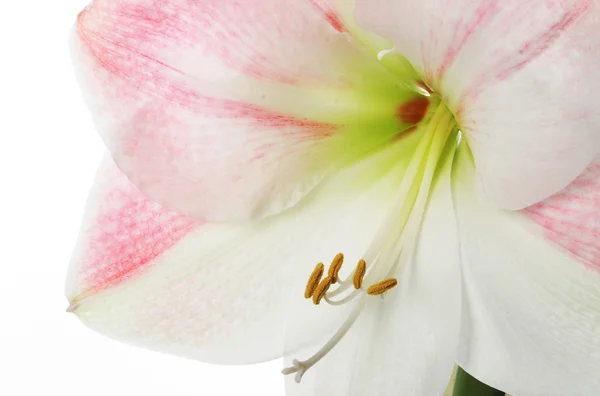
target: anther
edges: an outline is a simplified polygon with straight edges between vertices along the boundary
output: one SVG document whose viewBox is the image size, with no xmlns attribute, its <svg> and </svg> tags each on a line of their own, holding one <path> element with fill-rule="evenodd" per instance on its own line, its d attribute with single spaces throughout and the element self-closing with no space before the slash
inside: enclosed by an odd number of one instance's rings
<svg viewBox="0 0 600 396">
<path fill-rule="evenodd" d="M 386 292 L 395 287 L 398 283 L 396 279 L 395 278 L 391 278 L 382 281 L 369 287 L 367 291 L 368 295 L 380 295 Z"/>
<path fill-rule="evenodd" d="M 362 286 L 363 280 L 366 273 L 366 263 L 365 261 L 361 259 L 358 263 L 354 273 L 353 280 L 353 284 L 355 288 L 356 289 L 360 289 Z"/>
<path fill-rule="evenodd" d="M 339 272 L 343 264 L 344 257 L 342 253 L 338 253 L 334 258 L 331 263 L 328 271 L 328 275 L 331 279 L 332 284 L 336 283 L 339 279 Z"/>
<path fill-rule="evenodd" d="M 312 297 L 314 292 L 318 285 L 324 272 L 324 263 L 318 263 L 310 276 L 305 289 L 304 298 L 308 299 Z"/>
<path fill-rule="evenodd" d="M 312 296 L 313 302 L 315 305 L 319 305 L 321 301 L 322 298 L 324 297 L 332 283 L 330 277 L 328 276 L 323 279 L 318 285 L 315 289 Z"/>
</svg>

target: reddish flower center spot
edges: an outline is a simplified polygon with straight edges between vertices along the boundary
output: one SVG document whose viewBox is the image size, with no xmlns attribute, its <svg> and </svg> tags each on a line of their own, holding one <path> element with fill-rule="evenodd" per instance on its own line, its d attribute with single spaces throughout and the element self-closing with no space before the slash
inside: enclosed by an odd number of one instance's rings
<svg viewBox="0 0 600 396">
<path fill-rule="evenodd" d="M 418 97 L 402 104 L 398 109 L 396 114 L 399 119 L 404 123 L 409 124 L 416 124 L 420 122 L 424 117 L 427 111 L 429 104 L 429 100 L 424 97 Z"/>
</svg>

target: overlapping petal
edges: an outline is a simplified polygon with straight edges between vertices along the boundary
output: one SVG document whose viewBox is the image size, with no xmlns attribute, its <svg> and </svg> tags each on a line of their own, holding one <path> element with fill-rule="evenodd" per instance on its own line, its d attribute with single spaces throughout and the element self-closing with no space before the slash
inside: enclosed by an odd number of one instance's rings
<svg viewBox="0 0 600 396">
<path fill-rule="evenodd" d="M 499 211 L 477 198 L 472 182 L 475 176 L 464 158 L 457 172 L 455 196 L 459 224 L 464 287 L 464 297 L 459 364 L 485 383 L 515 395 L 596 395 L 600 389 L 600 381 L 597 375 L 600 369 L 600 273 L 597 268 L 586 266 L 583 261 L 590 256 L 585 253 L 567 252 L 569 244 L 588 243 L 597 246 L 599 238 L 592 239 L 591 234 L 577 235 L 576 229 L 568 228 L 570 220 L 565 221 L 565 240 L 554 243 L 548 237 L 547 225 L 533 222 L 521 213 Z M 589 211 L 581 227 L 597 227 L 600 222 L 597 211 Z M 538 207 L 539 211 L 557 223 L 562 222 L 550 208 Z M 560 196 L 577 196 L 575 186 L 569 191 L 549 201 L 560 202 Z M 577 210 L 577 203 L 563 206 L 565 211 Z M 584 193 L 579 196 L 584 208 L 586 199 Z"/>
<path fill-rule="evenodd" d="M 508 209 L 520 209 L 542 200 L 568 185 L 587 167 L 600 151 L 600 114 L 595 96 L 600 87 L 600 18 L 600 3 L 596 0 L 501 0 L 472 1 L 464 0 L 429 0 L 416 2 L 388 0 L 358 0 L 356 14 L 359 24 L 365 29 L 374 31 L 393 41 L 398 51 L 408 58 L 430 86 L 440 93 L 453 111 L 473 151 L 480 183 L 487 196 L 499 206 Z"/>
<path fill-rule="evenodd" d="M 316 262 L 330 259 L 339 251 L 358 258 L 367 247 L 397 194 L 396 188 L 404 170 L 403 158 L 408 158 L 406 149 L 412 145 L 405 140 L 373 155 L 331 178 L 294 208 L 282 214 L 261 221 L 239 224 L 208 223 L 170 211 L 145 197 L 110 161 L 103 167 L 91 197 L 82 233 L 70 271 L 67 293 L 76 314 L 91 328 L 117 339 L 153 349 L 202 360 L 225 363 L 246 363 L 274 358 L 283 355 L 285 323 L 300 303 L 308 304 L 303 298 L 304 284 Z M 405 139 L 418 139 L 416 134 Z"/>
<path fill-rule="evenodd" d="M 540 203 L 525 209 L 523 213 L 544 228 L 544 236 L 549 240 L 570 254 L 578 261 L 590 267 L 600 271 L 600 156 L 573 182 L 566 188 Z"/>
<path fill-rule="evenodd" d="M 345 30 L 336 2 L 319 0 L 202 1 L 180 0 L 97 0 L 80 14 L 73 39 L 73 51 L 80 82 L 97 124 L 117 164 L 144 193 L 172 209 L 212 220 L 240 220 L 271 215 L 291 207 L 307 194 L 326 176 L 384 142 L 400 130 L 409 128 L 394 117 L 398 104 L 412 95 L 398 85 L 376 60 L 361 48 Z"/>
<path fill-rule="evenodd" d="M 290 396 L 328 395 L 332 396 L 397 395 L 443 395 L 451 376 L 456 354 L 461 305 L 461 282 L 456 224 L 451 193 L 450 173 L 451 155 L 435 186 L 422 222 L 422 230 L 410 265 L 400 266 L 394 275 L 399 279 L 399 285 L 382 299 L 370 296 L 357 321 L 340 343 L 324 358 L 305 374 L 300 385 L 294 382 L 293 375 L 287 378 L 286 394 Z M 286 360 L 307 358 L 325 343 L 340 323 L 332 323 L 328 318 L 341 307 L 319 307 L 306 317 L 306 322 L 327 322 L 332 326 L 304 350 L 288 355 Z M 295 332 L 286 340 L 294 345 L 301 328 Z"/>
</svg>

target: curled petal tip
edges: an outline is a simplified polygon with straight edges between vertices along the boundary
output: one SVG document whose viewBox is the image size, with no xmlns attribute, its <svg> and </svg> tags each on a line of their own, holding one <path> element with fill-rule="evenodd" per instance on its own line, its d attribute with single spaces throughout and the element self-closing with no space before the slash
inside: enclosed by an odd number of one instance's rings
<svg viewBox="0 0 600 396">
<path fill-rule="evenodd" d="M 69 306 L 67 307 L 66 312 L 71 313 L 75 313 L 76 309 L 79 307 L 79 303 L 77 302 L 71 302 Z"/>
</svg>

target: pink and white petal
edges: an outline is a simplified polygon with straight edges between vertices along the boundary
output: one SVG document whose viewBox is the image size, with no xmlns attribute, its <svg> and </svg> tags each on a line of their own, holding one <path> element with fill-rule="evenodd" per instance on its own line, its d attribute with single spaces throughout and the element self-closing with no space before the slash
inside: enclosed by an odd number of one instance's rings
<svg viewBox="0 0 600 396">
<path fill-rule="evenodd" d="M 346 124 L 367 115 L 378 120 L 381 111 L 392 118 L 399 98 L 405 98 L 403 91 L 388 93 L 387 98 L 363 98 L 356 95 L 358 87 L 373 91 L 387 77 L 376 60 L 361 50 L 339 24 L 333 6 L 322 0 L 199 1 L 183 0 L 96 0 L 80 14 L 73 39 L 73 53 L 80 82 L 96 123 L 117 164 L 145 194 L 169 208 L 209 220 L 238 220 L 272 215 L 292 206 L 313 189 L 326 175 L 385 141 L 395 130 L 382 131 L 381 125 L 362 125 L 380 131 L 357 143 L 355 134 L 347 132 Z"/>
<path fill-rule="evenodd" d="M 473 183 L 475 176 L 467 153 L 457 173 L 455 189 L 456 208 L 459 220 L 464 297 L 459 364 L 483 382 L 514 395 L 550 396 L 569 395 L 591 395 L 600 393 L 600 380 L 597 374 L 600 370 L 600 273 L 597 268 L 592 268 L 548 239 L 547 230 L 521 213 L 499 211 L 477 198 Z M 599 220 L 596 212 L 589 223 Z"/>
<path fill-rule="evenodd" d="M 453 158 L 449 158 L 446 168 L 439 178 L 422 223 L 422 229 L 411 265 L 406 270 L 396 273 L 400 284 L 381 299 L 377 297 L 364 297 L 369 300 L 354 325 L 342 340 L 331 352 L 304 375 L 300 384 L 295 383 L 292 375 L 286 379 L 286 394 L 290 396 L 356 396 L 373 395 L 386 396 L 409 395 L 442 395 L 451 377 L 456 356 L 461 306 L 461 284 L 457 232 L 450 186 L 450 165 Z M 286 357 L 286 362 L 289 366 L 294 358 L 301 360 L 311 356 L 330 338 L 321 334 L 321 338 L 302 350 Z M 324 321 L 340 307 L 319 306 L 313 315 L 306 318 L 306 322 Z M 287 341 L 296 344 L 295 339 L 287 337 Z M 338 328 L 329 328 L 330 336 Z"/>
<path fill-rule="evenodd" d="M 66 294 L 73 303 L 72 309 L 84 323 L 93 329 L 116 339 L 156 350 L 201 360 L 222 363 L 246 363 L 266 360 L 282 356 L 284 349 L 284 330 L 289 312 L 295 312 L 295 303 L 308 303 L 302 298 L 305 282 L 317 262 L 330 259 L 340 251 L 358 256 L 366 249 L 390 205 L 403 171 L 403 164 L 397 159 L 406 155 L 404 144 L 399 144 L 376 154 L 330 179 L 294 208 L 280 215 L 254 222 L 233 224 L 204 222 L 169 211 L 147 198 L 109 162 L 99 175 L 70 271 Z"/>
<path fill-rule="evenodd" d="M 487 0 L 482 2 L 433 0 L 410 2 L 387 0 L 358 0 L 356 13 L 359 23 L 393 41 L 397 48 L 422 74 L 427 83 L 442 95 L 453 111 L 472 149 L 482 190 L 498 206 L 509 209 L 521 209 L 544 199 L 568 185 L 587 167 L 600 151 L 600 113 L 594 96 L 600 87 L 600 40 L 599 25 L 600 3 L 596 0 L 541 0 L 531 1 L 509 0 Z"/>
<path fill-rule="evenodd" d="M 523 210 L 524 214 L 544 228 L 544 237 L 558 246 L 573 256 L 577 260 L 600 272 L 600 157 L 598 157 L 579 177 L 566 188 L 547 199 Z"/>
</svg>

